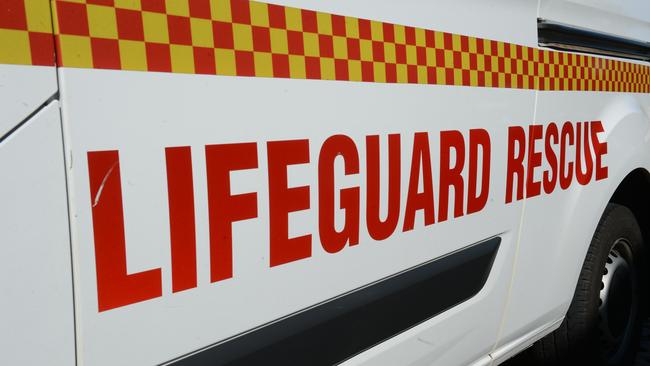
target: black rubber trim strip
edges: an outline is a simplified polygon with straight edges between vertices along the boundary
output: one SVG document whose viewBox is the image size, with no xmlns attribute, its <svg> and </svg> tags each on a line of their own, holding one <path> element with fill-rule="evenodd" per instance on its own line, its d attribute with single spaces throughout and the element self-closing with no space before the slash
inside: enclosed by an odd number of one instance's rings
<svg viewBox="0 0 650 366">
<path fill-rule="evenodd" d="M 564 50 L 633 59 L 646 61 L 650 61 L 650 43 L 607 34 L 554 22 L 542 19 L 538 19 L 538 42 L 540 46 Z"/>
<path fill-rule="evenodd" d="M 252 331 L 225 342 L 198 352 L 177 361 L 173 365 L 330 365 L 339 363 L 476 295 L 483 287 L 487 279 L 502 238 L 497 236 L 397 274 Z"/>
</svg>

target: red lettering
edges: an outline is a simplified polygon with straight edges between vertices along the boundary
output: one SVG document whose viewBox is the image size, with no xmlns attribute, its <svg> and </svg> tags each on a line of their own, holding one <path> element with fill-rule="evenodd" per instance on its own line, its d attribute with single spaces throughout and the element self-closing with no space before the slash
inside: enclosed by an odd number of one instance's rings
<svg viewBox="0 0 650 366">
<path fill-rule="evenodd" d="M 535 149 L 536 142 L 542 138 L 543 134 L 543 125 L 529 125 L 528 158 L 527 174 L 526 185 L 526 197 L 531 197 L 538 196 L 541 191 L 541 181 L 534 181 L 534 170 L 541 165 L 542 159 L 541 161 L 542 156 L 541 152 L 537 152 Z"/>
<path fill-rule="evenodd" d="M 268 156 L 270 229 L 270 266 L 275 266 L 310 257 L 312 253 L 310 234 L 292 238 L 288 238 L 288 216 L 290 212 L 310 209 L 309 186 L 288 187 L 287 166 L 292 165 L 309 163 L 309 140 L 272 141 L 267 143 Z"/>
<path fill-rule="evenodd" d="M 574 144 L 574 132 L 572 123 L 568 121 L 563 124 L 561 131 L 560 152 L 560 187 L 565 191 L 571 184 L 573 172 L 573 162 L 566 163 L 566 150 L 567 146 Z"/>
<path fill-rule="evenodd" d="M 507 165 L 506 188 L 506 203 L 512 202 L 513 198 L 514 175 L 517 174 L 517 192 L 516 199 L 519 200 L 523 199 L 524 193 L 524 168 L 523 164 L 525 155 L 525 145 L 526 141 L 525 132 L 523 128 L 519 126 L 513 126 L 508 128 L 508 150 Z M 515 153 L 515 143 L 518 147 L 516 155 Z"/>
<path fill-rule="evenodd" d="M 230 173 L 237 170 L 254 169 L 258 168 L 257 143 L 239 143 L 233 144 L 206 145 L 205 149 L 208 199 L 210 253 L 211 283 L 229 278 L 233 276 L 232 252 L 232 223 L 257 217 L 257 193 L 250 193 L 231 195 Z"/>
<path fill-rule="evenodd" d="M 194 200 L 191 149 L 188 145 L 182 147 L 170 147 L 165 149 L 166 159 L 170 230 L 172 277 L 172 291 L 177 292 L 197 287 L 195 223 Z"/>
<path fill-rule="evenodd" d="M 590 149 L 589 134 L 589 122 L 582 123 L 578 122 L 576 129 L 577 133 L 576 140 L 576 178 L 579 184 L 584 185 L 588 184 L 591 179 L 593 170 L 592 161 L 592 157 Z M 583 174 L 582 167 L 582 158 L 584 157 L 586 171 Z M 581 133 L 583 130 L 584 142 L 581 138 Z M 584 155 L 583 153 L 583 146 L 584 148 Z"/>
<path fill-rule="evenodd" d="M 449 190 L 452 185 L 454 188 L 454 217 L 461 217 L 464 213 L 464 181 L 461 174 L 464 166 L 465 156 L 465 145 L 463 135 L 458 131 L 440 131 L 440 178 L 439 182 L 440 188 L 439 201 L 438 222 L 446 221 L 448 216 L 449 196 Z M 455 152 L 455 161 L 453 169 L 450 165 L 451 161 L 451 149 L 453 148 Z"/>
<path fill-rule="evenodd" d="M 484 129 L 470 129 L 470 146 L 468 187 L 467 208 L 467 213 L 469 214 L 477 212 L 483 209 L 486 205 L 489 193 L 490 175 L 491 144 L 488 132 Z M 481 188 L 481 192 L 477 196 L 477 185 L 478 173 L 477 169 L 478 157 L 478 146 L 481 145 L 482 155 Z"/>
<path fill-rule="evenodd" d="M 608 167 L 602 165 L 602 156 L 607 154 L 607 142 L 601 142 L 598 137 L 598 133 L 604 132 L 603 126 L 601 121 L 591 121 L 591 139 L 595 155 L 596 177 L 596 181 L 608 178 Z"/>
<path fill-rule="evenodd" d="M 359 174 L 359 160 L 357 148 L 353 140 L 346 135 L 336 135 L 328 138 L 323 144 L 320 151 L 318 168 L 319 174 L 319 233 L 322 247 L 329 253 L 336 253 L 343 249 L 348 241 L 352 246 L 359 242 L 360 187 L 345 188 L 340 190 L 340 208 L 345 211 L 345 222 L 343 230 L 338 232 L 335 227 L 335 221 L 334 192 L 335 188 L 334 165 L 335 159 L 340 155 L 344 160 L 345 175 Z"/>
<path fill-rule="evenodd" d="M 410 174 L 408 191 L 405 212 L 405 217 L 403 227 L 403 231 L 408 231 L 414 229 L 415 214 L 417 210 L 424 210 L 424 220 L 425 226 L 432 225 L 435 221 L 434 202 L 430 150 L 429 146 L 428 133 L 420 132 L 414 135 L 413 149 Z M 423 191 L 418 193 L 420 176 L 422 173 Z"/>
<path fill-rule="evenodd" d="M 371 237 L 376 240 L 383 240 L 389 237 L 393 233 L 397 226 L 400 213 L 401 164 L 400 157 L 401 148 L 399 134 L 390 134 L 388 138 L 388 212 L 385 220 L 382 221 L 380 217 L 380 160 L 379 155 L 380 151 L 379 136 L 366 136 L 366 143 L 367 167 L 367 193 L 366 216 L 368 232 Z"/>
<path fill-rule="evenodd" d="M 545 134 L 545 152 L 546 158 L 550 166 L 550 170 L 543 171 L 543 186 L 545 194 L 549 194 L 554 191 L 557 181 L 557 158 L 552 145 L 557 145 L 559 137 L 559 132 L 556 124 L 552 122 L 547 126 Z"/>
<path fill-rule="evenodd" d="M 127 269 L 121 182 L 118 151 L 111 151 L 87 152 L 91 199 L 98 297 L 98 308 L 100 312 L 127 305 L 162 296 L 161 270 L 158 268 L 136 273 L 128 274 Z"/>
</svg>

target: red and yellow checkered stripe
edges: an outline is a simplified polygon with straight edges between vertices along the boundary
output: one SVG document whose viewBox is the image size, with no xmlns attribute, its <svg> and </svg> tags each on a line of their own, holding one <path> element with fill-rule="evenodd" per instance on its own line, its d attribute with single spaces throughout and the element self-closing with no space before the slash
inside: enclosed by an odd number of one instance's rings
<svg viewBox="0 0 650 366">
<path fill-rule="evenodd" d="M 646 65 L 534 48 L 508 43 L 400 25 L 244 0 L 52 0 L 55 33 L 57 42 L 58 65 L 66 67 L 151 71 L 196 74 L 423 84 L 553 90 L 613 91 L 650 93 L 650 67 Z M 1 0 L 28 8 L 47 0 Z M 10 18 L 0 14 L 0 28 L 6 28 L 4 18 Z M 0 62 L 8 62 L 7 57 L 0 54 Z M 20 59 L 28 60 L 26 52 Z M 28 25 L 26 32 L 31 36 Z"/>
<path fill-rule="evenodd" d="M 49 0 L 0 0 L 0 64 L 15 64 L 55 66 L 55 54 L 53 38 L 52 19 Z"/>
</svg>

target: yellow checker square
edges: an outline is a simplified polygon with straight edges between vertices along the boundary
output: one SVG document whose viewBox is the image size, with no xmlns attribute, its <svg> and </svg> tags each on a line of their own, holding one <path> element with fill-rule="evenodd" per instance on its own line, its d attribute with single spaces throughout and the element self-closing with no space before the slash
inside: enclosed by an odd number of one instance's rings
<svg viewBox="0 0 650 366">
<path fill-rule="evenodd" d="M 170 45 L 170 51 L 172 72 L 179 73 L 194 73 L 194 61 L 193 50 L 192 46 L 180 45 Z"/>
<path fill-rule="evenodd" d="M 296 55 L 289 55 L 290 78 L 299 79 L 306 79 L 306 74 L 305 57 Z"/>
<path fill-rule="evenodd" d="M 94 5 L 87 5 L 88 23 L 90 36 L 100 38 L 118 39 L 118 38 L 115 8 L 111 7 Z"/>
<path fill-rule="evenodd" d="M 232 76 L 236 75 L 236 68 L 235 53 L 233 50 L 221 49 L 215 49 L 215 55 L 216 73 L 219 75 L 227 75 Z"/>
<path fill-rule="evenodd" d="M 189 6 L 188 2 L 193 0 L 166 0 L 166 10 L 167 14 L 180 16 L 189 17 Z"/>
<path fill-rule="evenodd" d="M 191 31 L 192 43 L 193 46 L 213 48 L 214 40 L 211 20 L 196 18 L 190 18 Z"/>
<path fill-rule="evenodd" d="M 286 30 L 282 29 L 271 28 L 270 31 L 271 49 L 273 53 L 280 54 L 288 54 L 288 36 Z"/>
<path fill-rule="evenodd" d="M 485 55 L 480 54 L 478 55 L 477 56 L 477 69 L 480 71 L 484 71 L 486 70 L 485 65 Z"/>
<path fill-rule="evenodd" d="M 243 24 L 234 23 L 233 25 L 234 49 L 240 51 L 252 51 L 253 47 L 252 26 Z"/>
<path fill-rule="evenodd" d="M 512 88 L 518 88 L 517 79 L 517 75 L 513 74 L 510 74 L 506 76 L 509 78 L 510 78 L 510 84 Z"/>
<path fill-rule="evenodd" d="M 0 45 L 11 45 L 11 47 L 0 47 L 0 63 L 13 64 L 30 65 L 32 62 L 28 32 L 26 31 L 5 29 L 0 29 Z"/>
<path fill-rule="evenodd" d="M 273 69 L 272 54 L 264 52 L 254 52 L 254 59 L 255 75 L 259 77 L 273 77 Z"/>
<path fill-rule="evenodd" d="M 406 48 L 406 58 L 407 64 L 412 65 L 416 65 L 417 63 L 417 47 L 413 45 L 407 45 Z"/>
<path fill-rule="evenodd" d="M 344 37 L 334 36 L 333 39 L 333 45 L 334 57 L 338 59 L 346 59 L 348 58 L 347 51 L 347 39 Z"/>
<path fill-rule="evenodd" d="M 285 13 L 286 25 L 288 30 L 298 31 L 302 31 L 302 17 L 300 9 L 287 7 L 285 9 Z"/>
<path fill-rule="evenodd" d="M 364 39 L 360 40 L 360 52 L 361 60 L 364 61 L 372 61 L 373 57 L 372 46 L 372 41 L 368 40 L 362 40 Z"/>
<path fill-rule="evenodd" d="M 497 86 L 501 88 L 505 88 L 506 84 L 506 75 L 503 73 L 498 73 L 498 84 Z"/>
<path fill-rule="evenodd" d="M 425 47 L 426 45 L 426 39 L 425 30 L 421 28 L 416 28 L 415 31 L 416 41 L 416 45 L 421 47 Z"/>
<path fill-rule="evenodd" d="M 384 40 L 383 29 L 383 23 L 376 21 L 370 21 L 371 31 L 371 39 L 375 41 L 382 41 Z"/>
<path fill-rule="evenodd" d="M 434 38 L 435 46 L 436 49 L 444 49 L 444 34 L 445 33 L 436 31 L 434 34 Z"/>
<path fill-rule="evenodd" d="M 444 65 L 437 65 L 439 66 L 443 66 L 447 68 L 453 68 L 454 66 L 454 58 L 453 51 L 451 50 L 444 50 Z"/>
<path fill-rule="evenodd" d="M 90 38 L 88 37 L 72 35 L 59 35 L 59 42 L 63 64 L 68 67 L 92 68 L 93 66 Z"/>
<path fill-rule="evenodd" d="M 352 81 L 361 81 L 362 79 L 362 71 L 361 61 L 357 60 L 349 60 L 348 63 L 348 68 L 349 80 Z"/>
<path fill-rule="evenodd" d="M 35 1 L 24 1 L 24 3 L 27 21 L 27 29 L 30 31 L 35 32 L 52 33 L 52 26 L 51 21 L 52 17 L 50 11 L 50 5 L 48 1 Z"/>
<path fill-rule="evenodd" d="M 319 41 L 318 34 L 314 33 L 303 33 L 303 37 L 304 51 L 305 55 L 308 56 L 318 57 L 320 53 L 319 50 Z"/>
<path fill-rule="evenodd" d="M 499 68 L 498 67 L 499 57 L 497 56 L 490 56 L 490 71 L 498 71 Z"/>
<path fill-rule="evenodd" d="M 212 20 L 220 21 L 225 22 L 232 22 L 230 2 L 229 0 L 210 0 L 210 4 L 211 16 Z"/>
<path fill-rule="evenodd" d="M 317 29 L 319 34 L 330 35 L 334 34 L 333 33 L 332 26 L 332 19 L 330 14 L 319 12 L 317 12 Z"/>
<path fill-rule="evenodd" d="M 529 80 L 529 78 L 527 77 L 523 77 L 523 83 L 522 87 L 525 89 L 530 89 Z"/>
<path fill-rule="evenodd" d="M 165 43 L 165 44 L 169 43 L 168 29 L 167 20 L 167 16 L 164 14 L 149 12 L 144 11 L 142 14 L 144 34 L 145 41 L 150 42 Z"/>
<path fill-rule="evenodd" d="M 484 75 L 485 86 L 488 87 L 492 87 L 493 83 L 492 82 L 494 73 L 490 72 L 485 72 Z"/>
<path fill-rule="evenodd" d="M 359 38 L 359 28 L 358 19 L 346 16 L 345 18 L 346 36 L 350 38 Z"/>
<path fill-rule="evenodd" d="M 336 76 L 335 69 L 335 64 L 334 59 L 330 58 L 321 58 L 320 61 L 321 75 L 321 79 L 326 80 L 335 80 Z"/>
<path fill-rule="evenodd" d="M 453 70 L 454 74 L 454 81 L 453 85 L 462 85 L 462 79 L 463 81 L 462 74 L 462 70 L 460 69 L 455 69 Z"/>
<path fill-rule="evenodd" d="M 145 71 L 147 70 L 147 61 L 145 43 L 139 41 L 119 40 L 119 47 L 121 67 L 126 70 Z"/>
<path fill-rule="evenodd" d="M 403 64 L 397 64 L 396 67 L 396 78 L 398 83 L 407 83 L 408 81 L 408 70 L 407 65 Z"/>
<path fill-rule="evenodd" d="M 405 27 L 401 25 L 394 25 L 394 33 L 395 43 L 400 44 L 404 44 L 406 43 L 405 36 Z"/>
<path fill-rule="evenodd" d="M 393 43 L 386 42 L 385 44 L 384 42 L 384 49 L 385 61 L 388 63 L 396 63 L 396 45 Z"/>
<path fill-rule="evenodd" d="M 442 85 L 446 85 L 446 71 L 444 67 L 438 67 L 434 70 L 436 70 L 436 83 Z"/>
<path fill-rule="evenodd" d="M 511 60 L 507 58 L 504 58 L 503 60 L 504 66 L 504 70 L 506 74 L 508 74 L 512 73 L 511 64 Z"/>
<path fill-rule="evenodd" d="M 418 83 L 421 84 L 426 84 L 428 83 L 428 79 L 427 70 L 426 66 L 417 66 L 417 73 Z"/>
<path fill-rule="evenodd" d="M 468 40 L 469 52 L 474 54 L 477 53 L 477 39 L 474 37 L 469 37 Z"/>
<path fill-rule="evenodd" d="M 502 57 L 506 56 L 505 55 L 505 44 L 502 42 L 497 42 L 497 51 L 496 49 L 497 56 Z"/>
<path fill-rule="evenodd" d="M 452 34 L 452 49 L 455 51 L 461 51 L 461 36 L 457 34 Z"/>
<path fill-rule="evenodd" d="M 426 48 L 426 62 L 427 66 L 433 67 L 436 66 L 436 49 L 434 48 Z"/>
<path fill-rule="evenodd" d="M 380 62 L 374 62 L 373 65 L 373 69 L 374 81 L 377 82 L 382 82 L 382 83 L 386 82 L 386 66 L 384 63 Z"/>
<path fill-rule="evenodd" d="M 114 0 L 114 4 L 116 8 L 126 9 L 133 10 L 141 10 L 141 0 Z"/>
<path fill-rule="evenodd" d="M 461 52 L 461 65 L 462 69 L 467 70 L 471 69 L 470 68 L 470 54 L 467 52 Z"/>
<path fill-rule="evenodd" d="M 266 3 L 262 3 L 255 1 L 250 2 L 250 11 L 251 21 L 252 25 L 264 27 L 269 27 L 269 19 L 268 6 Z"/>
<path fill-rule="evenodd" d="M 470 85 L 473 86 L 478 86 L 478 71 L 474 70 L 471 70 L 470 73 Z"/>
</svg>

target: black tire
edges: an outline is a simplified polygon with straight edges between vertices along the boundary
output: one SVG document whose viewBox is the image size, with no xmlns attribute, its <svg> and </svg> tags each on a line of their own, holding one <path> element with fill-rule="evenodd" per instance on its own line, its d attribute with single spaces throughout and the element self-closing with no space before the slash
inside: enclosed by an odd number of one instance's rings
<svg viewBox="0 0 650 366">
<path fill-rule="evenodd" d="M 529 365 L 593 365 L 622 366 L 632 364 L 638 347 L 641 327 L 645 310 L 645 284 L 643 246 L 643 240 L 640 228 L 633 214 L 627 207 L 616 204 L 609 204 L 601 217 L 584 261 L 572 302 L 564 320 L 558 329 L 534 344 L 521 358 Z"/>
</svg>

